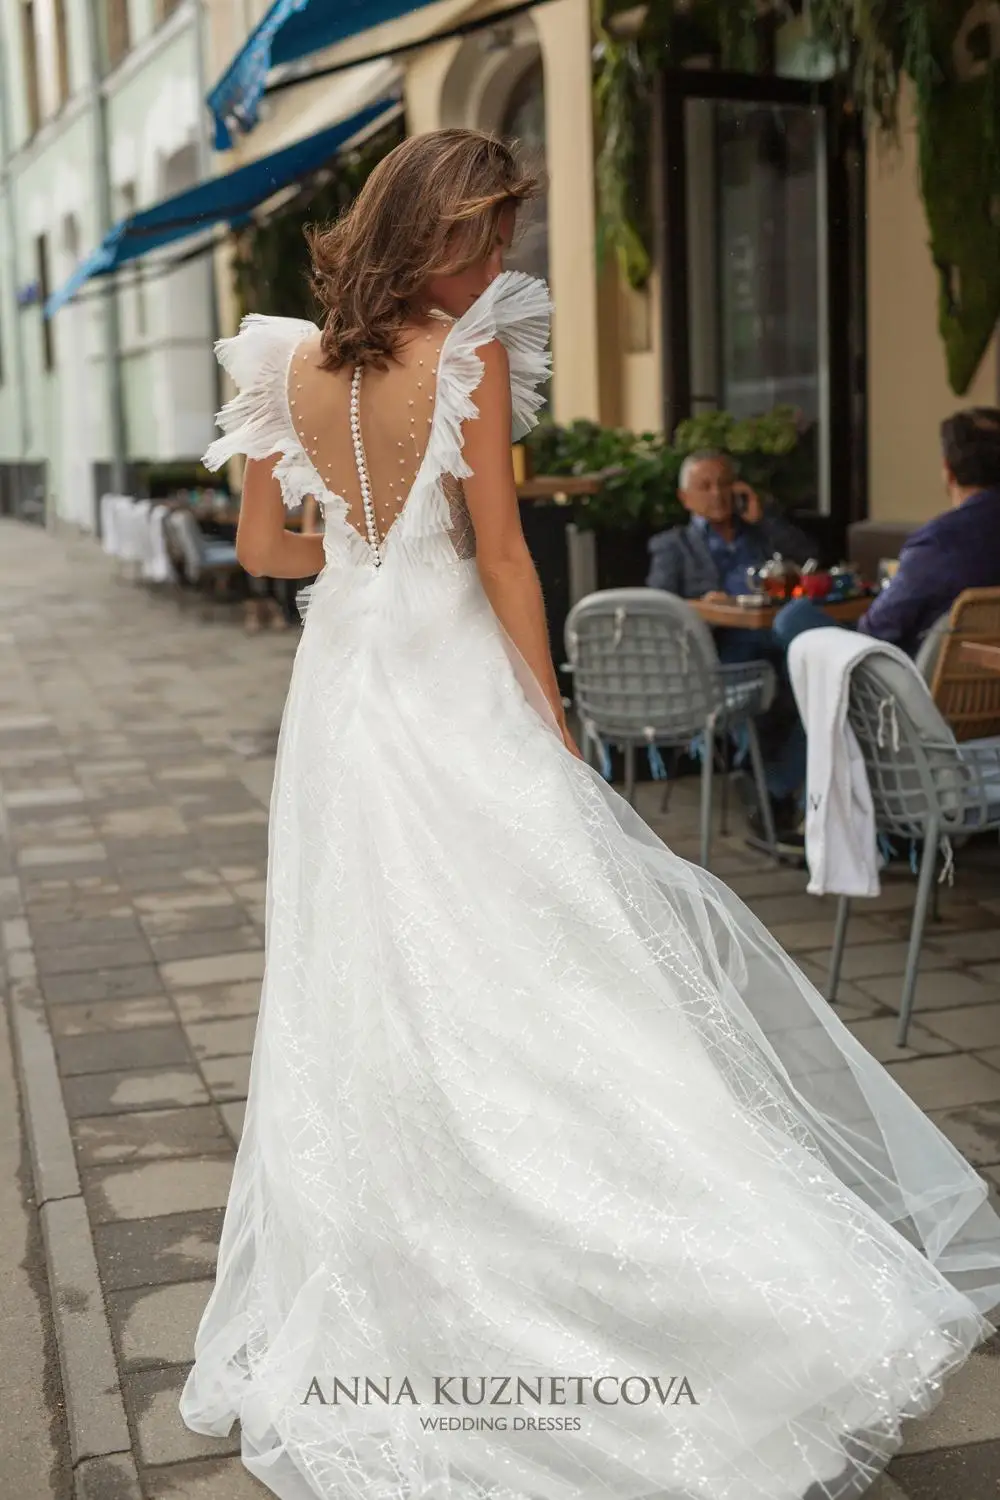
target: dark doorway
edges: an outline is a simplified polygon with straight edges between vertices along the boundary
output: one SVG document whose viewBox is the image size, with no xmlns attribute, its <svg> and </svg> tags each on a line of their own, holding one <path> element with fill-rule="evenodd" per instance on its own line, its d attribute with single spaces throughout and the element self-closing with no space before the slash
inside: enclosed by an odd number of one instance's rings
<svg viewBox="0 0 1000 1500">
<path fill-rule="evenodd" d="M 845 106 L 837 84 L 686 69 L 665 70 L 660 77 L 658 187 L 661 270 L 663 274 L 664 426 L 669 433 L 686 417 L 719 408 L 747 417 L 784 403 L 800 411 L 809 477 L 805 502 L 797 512 L 832 561 L 842 552 L 847 524 L 866 515 L 865 372 L 864 145 L 860 122 Z"/>
</svg>

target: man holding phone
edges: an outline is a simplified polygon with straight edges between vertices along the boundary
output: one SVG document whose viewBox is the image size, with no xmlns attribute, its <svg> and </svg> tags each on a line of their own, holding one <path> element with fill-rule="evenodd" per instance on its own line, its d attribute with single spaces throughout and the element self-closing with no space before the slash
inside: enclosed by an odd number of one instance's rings
<svg viewBox="0 0 1000 1500">
<path fill-rule="evenodd" d="M 689 523 L 654 535 L 648 543 L 651 561 L 646 583 L 687 599 L 718 599 L 748 593 L 747 571 L 778 553 L 802 566 L 816 551 L 803 531 L 778 515 L 769 514 L 752 488 L 737 479 L 731 458 L 718 451 L 700 451 L 687 456 L 680 470 L 678 495 L 689 514 Z M 802 851 L 800 793 L 805 771 L 805 739 L 786 672 L 783 647 L 767 631 L 723 627 L 713 632 L 720 660 L 729 663 L 766 659 L 778 669 L 779 697 L 758 723 L 772 808 L 780 845 L 789 853 Z M 750 778 L 739 778 L 752 835 L 758 840 L 763 836 L 763 821 Z"/>
<path fill-rule="evenodd" d="M 690 523 L 655 534 L 647 544 L 652 559 L 646 582 L 687 599 L 731 596 L 748 592 L 747 568 L 761 564 L 777 552 L 802 566 L 816 551 L 801 529 L 777 515 L 767 513 L 758 495 L 746 484 L 737 480 L 731 459 L 721 452 L 704 451 L 691 454 L 682 463 L 677 494 L 690 516 Z"/>
</svg>

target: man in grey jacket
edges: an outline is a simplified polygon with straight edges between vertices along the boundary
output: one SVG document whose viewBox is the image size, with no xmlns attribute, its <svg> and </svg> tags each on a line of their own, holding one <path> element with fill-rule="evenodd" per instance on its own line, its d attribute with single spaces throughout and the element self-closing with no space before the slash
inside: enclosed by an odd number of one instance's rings
<svg viewBox="0 0 1000 1500">
<path fill-rule="evenodd" d="M 799 527 L 767 511 L 753 489 L 737 480 L 730 457 L 717 451 L 700 451 L 686 458 L 680 471 L 678 494 L 690 517 L 689 523 L 654 535 L 647 544 L 651 559 L 646 584 L 688 599 L 724 598 L 748 592 L 747 570 L 778 553 L 802 565 L 816 550 Z M 725 662 L 772 661 L 779 674 L 779 697 L 759 725 L 775 822 L 782 844 L 799 851 L 803 840 L 796 834 L 801 814 L 799 795 L 805 772 L 805 738 L 787 679 L 783 649 L 769 631 L 725 628 L 713 631 L 720 659 Z M 740 779 L 752 832 L 759 838 L 764 827 L 747 777 Z"/>
<path fill-rule="evenodd" d="M 767 512 L 752 488 L 736 479 L 731 460 L 720 452 L 702 451 L 687 456 L 680 471 L 678 494 L 690 517 L 688 524 L 657 533 L 649 541 L 650 565 L 646 585 L 660 588 L 686 599 L 747 593 L 746 569 L 761 564 L 777 552 L 801 565 L 815 554 L 815 548 L 799 528 L 779 516 Z"/>
</svg>

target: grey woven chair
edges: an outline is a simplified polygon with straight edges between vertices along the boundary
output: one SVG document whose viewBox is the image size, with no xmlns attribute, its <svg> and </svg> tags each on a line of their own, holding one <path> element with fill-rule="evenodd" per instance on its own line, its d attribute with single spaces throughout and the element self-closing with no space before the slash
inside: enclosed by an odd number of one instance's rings
<svg viewBox="0 0 1000 1500">
<path fill-rule="evenodd" d="M 923 843 L 900 1006 L 897 1045 L 905 1047 L 914 1000 L 922 944 L 939 854 L 943 852 L 950 871 L 953 838 L 1000 828 L 1000 741 L 966 741 L 960 745 L 932 699 L 916 665 L 876 653 L 864 657 L 852 670 L 847 716 L 861 749 L 873 801 L 877 832 Z M 827 998 L 836 999 L 852 899 L 839 898 Z"/>
<path fill-rule="evenodd" d="M 714 755 L 717 742 L 734 730 L 745 729 L 752 769 L 764 815 L 766 839 L 776 855 L 776 839 L 755 718 L 772 704 L 777 684 L 773 666 L 763 661 L 732 666 L 720 664 L 710 630 L 685 601 L 662 590 L 637 587 L 603 590 L 585 596 L 570 608 L 563 635 L 569 660 L 562 666 L 573 674 L 573 702 L 580 719 L 586 756 L 596 751 L 607 775 L 607 743 L 621 747 L 625 758 L 625 795 L 631 804 L 635 798 L 635 749 L 647 747 L 685 749 L 703 735 L 700 834 L 700 860 L 708 869 L 711 843 Z"/>
<path fill-rule="evenodd" d="M 207 618 L 211 613 L 213 603 L 220 599 L 231 581 L 241 574 L 234 543 L 205 536 L 193 514 L 185 508 L 177 507 L 170 510 L 164 519 L 165 534 L 170 537 L 181 560 L 186 581 L 198 591 L 202 600 L 202 615 Z"/>
</svg>

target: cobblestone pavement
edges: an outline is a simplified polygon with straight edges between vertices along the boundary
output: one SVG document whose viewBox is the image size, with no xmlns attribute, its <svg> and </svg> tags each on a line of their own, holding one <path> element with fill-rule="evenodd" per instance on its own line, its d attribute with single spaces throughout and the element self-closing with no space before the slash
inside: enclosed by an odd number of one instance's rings
<svg viewBox="0 0 1000 1500">
<path fill-rule="evenodd" d="M 184 1429 L 175 1408 L 210 1279 L 246 1090 L 262 959 L 267 800 L 276 735 L 296 633 L 245 636 L 233 617 L 209 621 L 118 577 L 94 543 L 0 520 L 0 893 L 5 979 L 55 1315 L 76 1500 L 246 1500 L 266 1494 L 233 1457 L 238 1442 L 203 1440 Z M 900 874 L 854 920 L 839 1011 L 854 1032 L 995 1186 L 1000 1181 L 1000 850 L 965 851 L 925 950 L 916 1016 L 905 1051 L 892 1043 L 913 881 Z M 1000 1337 L 993 1337 L 952 1380 L 938 1409 L 910 1431 L 906 1448 L 871 1492 L 872 1500 L 997 1500 L 1000 1495 Z M 721 841 L 716 866 L 819 982 L 832 938 L 832 903 L 806 896 L 802 873 L 771 868 L 733 840 Z M 667 818 L 658 823 L 659 787 L 642 785 L 640 809 L 683 854 L 693 852 L 693 822 L 682 785 Z M 57 1493 L 41 1476 L 37 1491 L 18 1488 L 19 1500 Z"/>
</svg>

